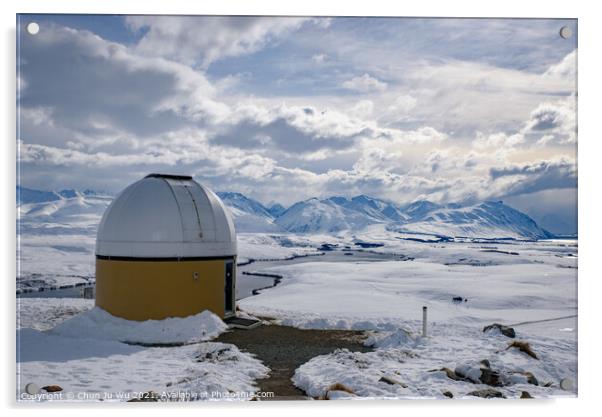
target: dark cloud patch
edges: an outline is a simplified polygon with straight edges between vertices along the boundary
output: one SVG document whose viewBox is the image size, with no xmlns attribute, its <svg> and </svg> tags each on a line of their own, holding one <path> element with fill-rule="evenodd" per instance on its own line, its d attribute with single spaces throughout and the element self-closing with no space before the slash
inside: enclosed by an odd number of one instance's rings
<svg viewBox="0 0 602 417">
<path fill-rule="evenodd" d="M 559 117 L 559 113 L 553 109 L 541 109 L 537 111 L 532 114 L 532 122 L 531 129 L 537 131 L 547 130 L 557 128 L 560 124 Z"/>
<path fill-rule="evenodd" d="M 475 158 L 471 157 L 470 157 L 465 161 L 464 166 L 466 169 L 470 170 L 477 166 L 478 163 L 477 162 Z"/>
<path fill-rule="evenodd" d="M 575 163 L 567 160 L 562 159 L 558 161 L 544 161 L 537 163 L 519 166 L 514 166 L 490 169 L 490 177 L 494 182 L 501 179 L 510 180 L 503 188 L 502 196 L 511 196 L 550 189 L 577 188 L 577 171 Z"/>
<path fill-rule="evenodd" d="M 577 139 L 576 100 L 575 95 L 570 95 L 558 100 L 542 102 L 532 111 L 529 119 L 526 125 L 526 133 L 534 133 L 538 134 L 543 133 L 549 137 L 543 143 L 552 140 L 561 144 L 568 144 L 575 143 Z"/>
<path fill-rule="evenodd" d="M 52 109 L 52 118 L 63 127 L 90 136 L 107 134 L 105 126 L 110 126 L 111 131 L 120 130 L 141 136 L 169 131 L 180 127 L 188 121 L 171 109 L 161 108 L 161 104 L 172 99 L 178 92 L 180 79 L 175 67 L 151 61 L 136 61 L 122 46 L 107 42 L 90 33 L 50 26 L 45 28 L 44 36 L 25 36 L 21 37 L 20 74 L 26 85 L 20 96 L 20 105 L 24 108 L 48 107 Z M 35 133 L 24 125 L 23 136 L 38 141 L 42 138 L 30 137 Z"/>
<path fill-rule="evenodd" d="M 578 230 L 578 225 L 577 188 L 565 188 L 563 189 L 553 189 L 541 191 L 535 193 L 523 194 L 503 199 L 504 202 L 526 213 L 536 221 L 540 226 L 549 231 L 556 234 L 576 234 Z"/>
<path fill-rule="evenodd" d="M 356 133 L 351 133 L 347 136 L 342 137 L 319 132 L 310 132 L 293 125 L 287 118 L 278 117 L 268 123 L 264 124 L 251 120 L 245 120 L 216 135 L 212 139 L 213 144 L 231 146 L 243 149 L 259 149 L 265 147 L 290 153 L 301 154 L 314 152 L 321 149 L 336 150 L 347 149 L 354 146 L 357 140 L 362 136 L 372 134 L 369 128 L 362 129 Z M 307 114 L 306 109 L 302 111 Z"/>
</svg>

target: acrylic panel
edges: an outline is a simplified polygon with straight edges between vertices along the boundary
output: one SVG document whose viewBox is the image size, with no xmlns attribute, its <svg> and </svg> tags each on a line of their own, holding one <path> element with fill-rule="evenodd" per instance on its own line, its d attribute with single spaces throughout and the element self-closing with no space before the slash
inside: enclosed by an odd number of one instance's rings
<svg viewBox="0 0 602 417">
<path fill-rule="evenodd" d="M 236 401 L 298 400 L 540 398 L 577 396 L 577 19 L 96 15 L 22 14 L 17 15 L 17 398 L 18 402 Z"/>
</svg>

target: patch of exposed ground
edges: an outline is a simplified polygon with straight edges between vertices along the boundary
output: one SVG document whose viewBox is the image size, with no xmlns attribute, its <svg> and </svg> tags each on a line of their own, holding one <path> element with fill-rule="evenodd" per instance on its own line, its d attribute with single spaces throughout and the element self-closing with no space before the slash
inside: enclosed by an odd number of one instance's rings
<svg viewBox="0 0 602 417">
<path fill-rule="evenodd" d="M 270 376 L 257 381 L 260 390 L 264 392 L 273 392 L 276 400 L 293 399 L 298 399 L 306 394 L 294 386 L 291 380 L 296 368 L 308 361 L 313 357 L 330 353 L 339 348 L 346 348 L 352 351 L 366 352 L 373 350 L 363 345 L 365 335 L 363 331 L 345 330 L 326 330 L 300 329 L 292 327 L 276 325 L 264 325 L 251 330 L 234 329 L 221 334 L 215 341 L 234 344 L 243 350 L 253 354 L 271 369 Z"/>
</svg>

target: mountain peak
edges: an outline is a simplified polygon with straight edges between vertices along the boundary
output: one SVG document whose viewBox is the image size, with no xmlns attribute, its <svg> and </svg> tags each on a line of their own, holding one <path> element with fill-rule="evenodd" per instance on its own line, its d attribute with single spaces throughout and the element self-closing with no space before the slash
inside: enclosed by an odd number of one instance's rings
<svg viewBox="0 0 602 417">
<path fill-rule="evenodd" d="M 364 201 L 372 201 L 376 199 L 363 194 L 361 194 L 351 198 L 351 200 Z"/>
<path fill-rule="evenodd" d="M 77 190 L 73 189 L 64 189 L 62 190 L 57 192 L 59 195 L 65 198 L 75 198 L 79 196 L 80 196 L 80 194 Z"/>
<path fill-rule="evenodd" d="M 250 198 L 246 196 L 239 192 L 218 192 L 217 195 L 222 199 L 225 204 L 254 214 L 258 214 L 264 216 L 271 217 L 271 215 L 266 207 L 262 204 L 256 200 Z"/>
<path fill-rule="evenodd" d="M 346 197 L 340 196 L 334 196 L 326 198 L 325 201 L 330 201 L 338 205 L 344 205 L 348 203 L 349 201 Z"/>
<path fill-rule="evenodd" d="M 267 208 L 270 214 L 275 218 L 279 216 L 286 210 L 285 207 L 278 203 L 274 203 L 269 207 Z"/>
<path fill-rule="evenodd" d="M 403 206 L 362 194 L 349 198 L 338 196 L 321 199 L 315 197 L 295 203 L 287 209 L 276 202 L 268 207 L 238 192 L 219 192 L 218 194 L 228 208 L 239 232 L 280 232 L 285 231 L 299 233 L 333 233 L 346 230 L 357 231 L 374 224 L 383 224 L 390 230 L 405 233 L 418 233 L 454 237 L 468 237 L 533 239 L 553 237 L 550 233 L 543 229 L 529 216 L 499 201 L 485 201 L 474 205 L 453 203 L 443 205 L 421 199 Z M 64 189 L 58 192 L 38 190 L 17 186 L 17 204 L 29 204 L 24 213 L 41 214 L 62 210 L 90 210 L 108 203 L 110 199 L 91 190 L 80 191 L 72 189 Z"/>
</svg>

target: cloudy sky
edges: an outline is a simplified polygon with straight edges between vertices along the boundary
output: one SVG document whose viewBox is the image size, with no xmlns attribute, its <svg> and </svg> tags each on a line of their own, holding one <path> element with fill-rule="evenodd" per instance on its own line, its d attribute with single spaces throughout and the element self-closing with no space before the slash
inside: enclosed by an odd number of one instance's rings
<svg viewBox="0 0 602 417">
<path fill-rule="evenodd" d="M 531 214 L 543 226 L 557 232 L 576 232 L 577 145 L 576 128 L 576 20 L 247 17 L 208 17 L 20 15 L 18 72 L 20 181 L 23 186 L 42 189 L 91 188 L 115 192 L 150 172 L 190 174 L 217 190 L 238 191 L 266 203 L 279 202 L 285 205 L 314 196 L 367 194 L 405 204 L 420 199 L 442 202 L 474 202 L 489 199 L 502 200 Z M 40 33 L 31 36 L 23 29 L 31 20 L 40 23 Z M 574 30 L 570 40 L 559 37 L 562 25 Z"/>
</svg>

